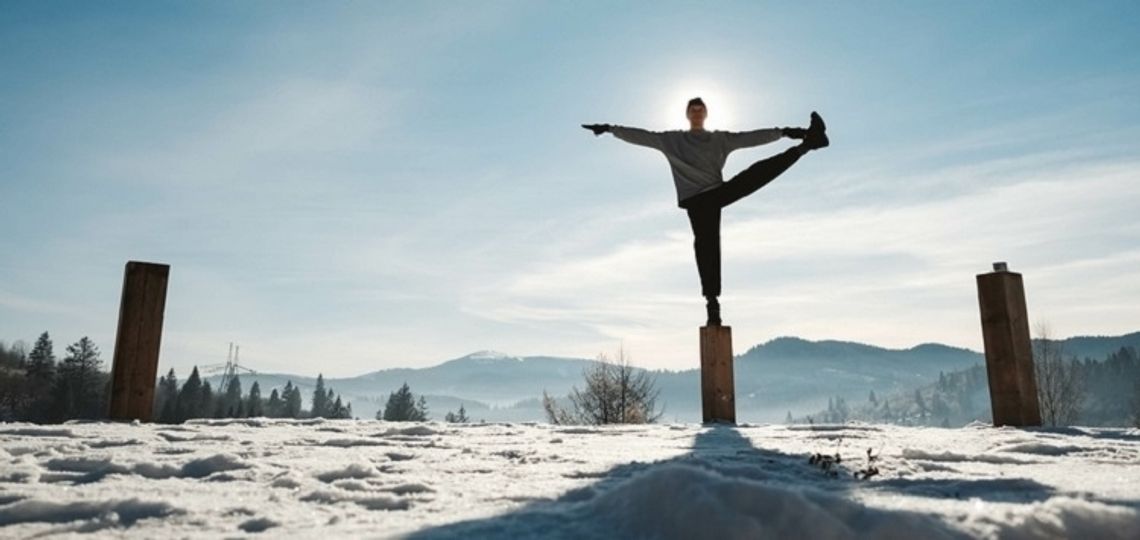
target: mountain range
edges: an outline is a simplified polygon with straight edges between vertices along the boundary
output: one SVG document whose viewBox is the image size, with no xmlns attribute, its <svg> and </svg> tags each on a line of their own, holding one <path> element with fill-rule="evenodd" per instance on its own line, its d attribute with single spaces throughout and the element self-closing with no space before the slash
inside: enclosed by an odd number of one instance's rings
<svg viewBox="0 0 1140 540">
<path fill-rule="evenodd" d="M 750 348 L 734 358 L 738 421 L 761 422 L 781 422 L 789 411 L 795 416 L 819 410 L 830 398 L 865 399 L 871 390 L 879 394 L 894 393 L 926 385 L 938 379 L 940 372 L 957 371 L 985 362 L 980 352 L 930 342 L 906 349 L 890 349 L 860 343 L 828 340 L 813 341 L 792 337 L 781 337 Z M 491 421 L 543 421 L 541 398 L 544 391 L 553 396 L 564 396 L 575 385 L 581 385 L 583 369 L 589 365 L 590 359 L 543 356 L 518 357 L 492 351 L 481 351 L 425 368 L 390 368 L 347 378 L 326 378 L 326 385 L 352 403 L 356 417 L 371 418 L 383 405 L 390 393 L 406 382 L 415 394 L 426 396 L 432 418 L 439 418 L 463 405 L 472 419 Z M 665 412 L 662 420 L 687 422 L 700 420 L 699 369 L 676 371 L 653 370 Z M 1140 347 L 1140 332 L 1119 336 L 1081 336 L 1060 340 L 1067 356 L 1099 358 L 1122 347 Z M 307 401 L 315 382 L 315 377 L 273 373 L 241 374 L 244 388 L 258 380 L 264 395 L 290 381 L 301 388 Z M 208 377 L 217 386 L 219 377 Z"/>
</svg>

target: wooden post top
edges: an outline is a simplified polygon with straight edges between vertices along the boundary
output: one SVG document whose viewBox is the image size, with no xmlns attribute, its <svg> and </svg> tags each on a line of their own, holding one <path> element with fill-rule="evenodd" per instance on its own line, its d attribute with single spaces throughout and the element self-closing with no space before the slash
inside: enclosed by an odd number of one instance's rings
<svg viewBox="0 0 1140 540">
<path fill-rule="evenodd" d="M 168 274 L 171 266 L 169 264 L 140 261 L 132 261 L 134 260 L 126 262 L 126 268 L 129 270 L 135 268 L 142 268 Z"/>
</svg>

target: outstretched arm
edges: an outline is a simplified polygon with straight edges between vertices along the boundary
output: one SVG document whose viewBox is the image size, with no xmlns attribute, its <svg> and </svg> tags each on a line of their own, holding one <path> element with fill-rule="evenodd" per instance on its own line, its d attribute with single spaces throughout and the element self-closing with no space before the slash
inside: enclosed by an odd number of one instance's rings
<svg viewBox="0 0 1140 540">
<path fill-rule="evenodd" d="M 638 128 L 613 125 L 610 130 L 616 138 L 620 139 L 629 143 L 656 149 L 663 150 L 662 136 L 662 132 L 656 132 Z"/>
<path fill-rule="evenodd" d="M 784 128 L 765 128 L 750 131 L 740 132 L 725 132 L 726 146 L 726 151 L 730 152 L 737 149 L 762 145 L 777 141 L 786 134 Z"/>
</svg>

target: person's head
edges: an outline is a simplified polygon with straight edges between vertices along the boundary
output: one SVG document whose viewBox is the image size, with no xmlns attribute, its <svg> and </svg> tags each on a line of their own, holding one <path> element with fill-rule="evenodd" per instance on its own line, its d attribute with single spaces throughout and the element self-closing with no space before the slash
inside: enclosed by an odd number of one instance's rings
<svg viewBox="0 0 1140 540">
<path fill-rule="evenodd" d="M 702 129 L 707 115 L 707 110 L 703 100 L 699 97 L 695 97 L 689 101 L 686 107 L 686 115 L 689 121 L 692 129 Z"/>
</svg>

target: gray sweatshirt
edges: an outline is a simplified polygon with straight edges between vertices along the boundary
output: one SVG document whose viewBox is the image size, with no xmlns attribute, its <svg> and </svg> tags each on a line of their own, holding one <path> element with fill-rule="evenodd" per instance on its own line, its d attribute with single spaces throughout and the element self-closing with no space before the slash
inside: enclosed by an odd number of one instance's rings
<svg viewBox="0 0 1140 540">
<path fill-rule="evenodd" d="M 670 165 L 677 192 L 678 202 L 723 184 L 722 170 L 729 153 L 736 149 L 761 145 L 776 141 L 784 135 L 781 128 L 769 128 L 743 132 L 675 130 L 657 132 L 631 127 L 612 125 L 611 131 L 615 137 L 630 143 L 657 149 L 664 154 Z"/>
</svg>

